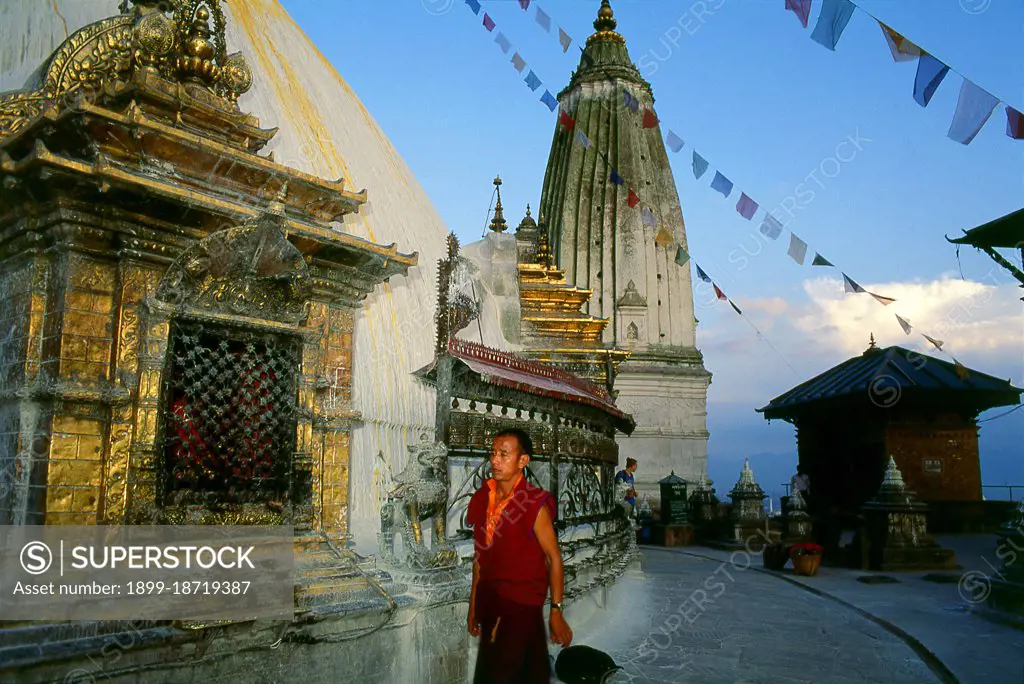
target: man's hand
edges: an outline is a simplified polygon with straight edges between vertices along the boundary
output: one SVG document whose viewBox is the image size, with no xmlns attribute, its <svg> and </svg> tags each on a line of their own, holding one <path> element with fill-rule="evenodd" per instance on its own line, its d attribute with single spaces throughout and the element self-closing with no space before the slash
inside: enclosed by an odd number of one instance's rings
<svg viewBox="0 0 1024 684">
<path fill-rule="evenodd" d="M 558 643 L 563 647 L 567 647 L 572 643 L 573 634 L 561 611 L 553 608 L 550 613 L 549 620 L 550 640 L 554 643 Z"/>
<path fill-rule="evenodd" d="M 475 608 L 472 604 L 469 609 L 467 620 L 468 632 L 473 637 L 477 637 L 480 635 L 481 627 L 475 615 Z"/>
</svg>

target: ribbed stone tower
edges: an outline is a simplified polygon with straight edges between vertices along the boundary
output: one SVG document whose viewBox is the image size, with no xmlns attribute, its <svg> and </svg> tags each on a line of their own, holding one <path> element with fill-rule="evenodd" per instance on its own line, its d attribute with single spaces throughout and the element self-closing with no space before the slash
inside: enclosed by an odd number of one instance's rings
<svg viewBox="0 0 1024 684">
<path fill-rule="evenodd" d="M 695 323 L 690 271 L 674 263 L 676 245 L 687 246 L 680 201 L 659 126 L 643 128 L 644 110 L 653 108 L 653 91 L 631 61 L 608 0 L 604 0 L 576 71 L 558 98 L 562 109 L 575 119 L 574 131 L 557 124 L 545 175 L 540 208 L 551 233 L 552 251 L 569 284 L 594 291 L 586 309 L 591 316 L 610 319 L 601 339 L 606 346 L 631 350 L 629 361 L 621 365 L 615 383 L 620 408 L 633 414 L 638 427 L 631 437 L 621 439 L 620 456 L 637 458 L 640 464 L 636 477 L 639 490 L 657 499 L 657 481 L 672 471 L 693 482 L 707 466 L 706 396 L 711 377 L 695 344 Z M 670 231 L 675 244 L 668 248 L 654 242 L 660 228 Z M 641 210 L 649 207 L 658 223 L 654 228 L 642 225 Z M 624 90 L 640 102 L 636 112 L 624 105 Z M 627 204 L 629 186 L 641 197 L 641 203 L 633 208 Z M 611 171 L 602 154 L 627 184 L 618 186 L 610 180 Z M 581 131 L 592 143 L 587 147 L 574 137 Z"/>
</svg>

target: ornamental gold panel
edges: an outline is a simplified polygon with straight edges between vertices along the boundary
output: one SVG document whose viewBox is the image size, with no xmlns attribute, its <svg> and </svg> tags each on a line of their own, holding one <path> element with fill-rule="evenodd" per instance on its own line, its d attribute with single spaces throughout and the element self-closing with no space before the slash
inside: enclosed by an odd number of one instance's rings
<svg viewBox="0 0 1024 684">
<path fill-rule="evenodd" d="M 61 486 L 48 485 L 46 489 L 46 506 L 47 518 L 49 518 L 51 513 L 72 512 L 74 488 Z"/>
</svg>

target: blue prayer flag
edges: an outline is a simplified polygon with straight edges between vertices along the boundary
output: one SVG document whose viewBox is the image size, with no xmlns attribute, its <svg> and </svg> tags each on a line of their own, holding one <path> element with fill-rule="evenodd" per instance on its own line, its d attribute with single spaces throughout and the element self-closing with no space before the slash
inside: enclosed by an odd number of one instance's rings
<svg viewBox="0 0 1024 684">
<path fill-rule="evenodd" d="M 721 193 L 724 197 L 728 198 L 733 188 L 733 183 L 718 171 L 717 170 L 715 176 L 711 184 L 711 188 Z"/>
<path fill-rule="evenodd" d="M 558 103 L 554 96 L 546 89 L 544 93 L 540 98 L 541 102 L 548 106 L 549 110 L 553 112 L 558 107 Z"/>
<path fill-rule="evenodd" d="M 708 167 L 708 162 L 695 151 L 694 150 L 692 165 L 694 174 L 696 179 L 700 179 L 706 171 Z"/>
<path fill-rule="evenodd" d="M 630 108 L 633 112 L 637 112 L 639 108 L 639 100 L 631 94 L 628 90 L 623 90 L 624 100 L 624 105 Z"/>
<path fill-rule="evenodd" d="M 923 54 L 919 57 L 917 72 L 915 79 L 913 97 L 916 102 L 923 107 L 927 106 L 937 88 L 941 83 L 948 72 L 950 68 L 929 54 Z"/>
<path fill-rule="evenodd" d="M 550 16 L 545 13 L 540 7 L 537 7 L 536 12 L 536 22 L 548 32 L 550 33 L 551 29 L 551 21 Z"/>
<path fill-rule="evenodd" d="M 541 80 L 536 75 L 532 69 L 525 79 L 525 82 L 531 90 L 535 91 L 539 88 L 541 84 Z"/>
<path fill-rule="evenodd" d="M 812 33 L 811 38 L 828 49 L 833 51 L 851 17 L 855 7 L 849 0 L 823 0 L 822 7 L 816 26 Z"/>
<path fill-rule="evenodd" d="M 667 142 L 673 152 L 679 152 L 684 145 L 684 141 L 680 137 L 670 130 L 669 131 L 667 137 Z"/>
<path fill-rule="evenodd" d="M 496 37 L 495 41 L 506 55 L 511 48 L 511 44 L 507 37 L 503 33 L 499 31 Z"/>
<path fill-rule="evenodd" d="M 480 11 L 481 7 L 479 0 L 465 0 L 466 3 L 474 13 L 478 15 Z"/>
<path fill-rule="evenodd" d="M 625 183 L 624 179 L 618 174 L 617 170 L 613 168 L 610 176 L 610 180 L 617 185 L 624 185 Z"/>
<path fill-rule="evenodd" d="M 712 283 L 712 281 L 708 275 L 694 262 L 696 269 L 698 277 L 703 281 L 708 283 Z"/>
</svg>

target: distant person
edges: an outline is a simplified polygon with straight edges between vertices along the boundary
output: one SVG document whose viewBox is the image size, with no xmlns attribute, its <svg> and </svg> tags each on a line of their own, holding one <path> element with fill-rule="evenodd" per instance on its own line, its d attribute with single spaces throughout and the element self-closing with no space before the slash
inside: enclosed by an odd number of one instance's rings
<svg viewBox="0 0 1024 684">
<path fill-rule="evenodd" d="M 795 473 L 791 479 L 790 494 L 792 496 L 799 492 L 805 503 L 809 506 L 810 484 L 810 478 L 806 471 L 802 466 L 798 466 L 796 475 Z"/>
<path fill-rule="evenodd" d="M 572 632 L 563 615 L 564 570 L 554 526 L 555 502 L 551 494 L 528 483 L 523 475 L 533 450 L 529 434 L 513 428 L 494 435 L 490 459 L 492 475 L 473 496 L 468 506 L 467 521 L 474 529 L 475 552 L 467 623 L 470 636 L 481 637 L 473 684 L 548 684 L 551 670 L 543 617 L 543 608 L 550 588 L 551 606 L 548 624 L 551 641 L 567 647 L 572 643 Z"/>
<path fill-rule="evenodd" d="M 614 483 L 616 487 L 622 490 L 623 500 L 630 505 L 631 517 L 636 513 L 636 498 L 637 494 L 635 488 L 634 474 L 638 468 L 638 462 L 632 458 L 627 458 L 625 468 L 619 471 L 614 478 Z"/>
</svg>

